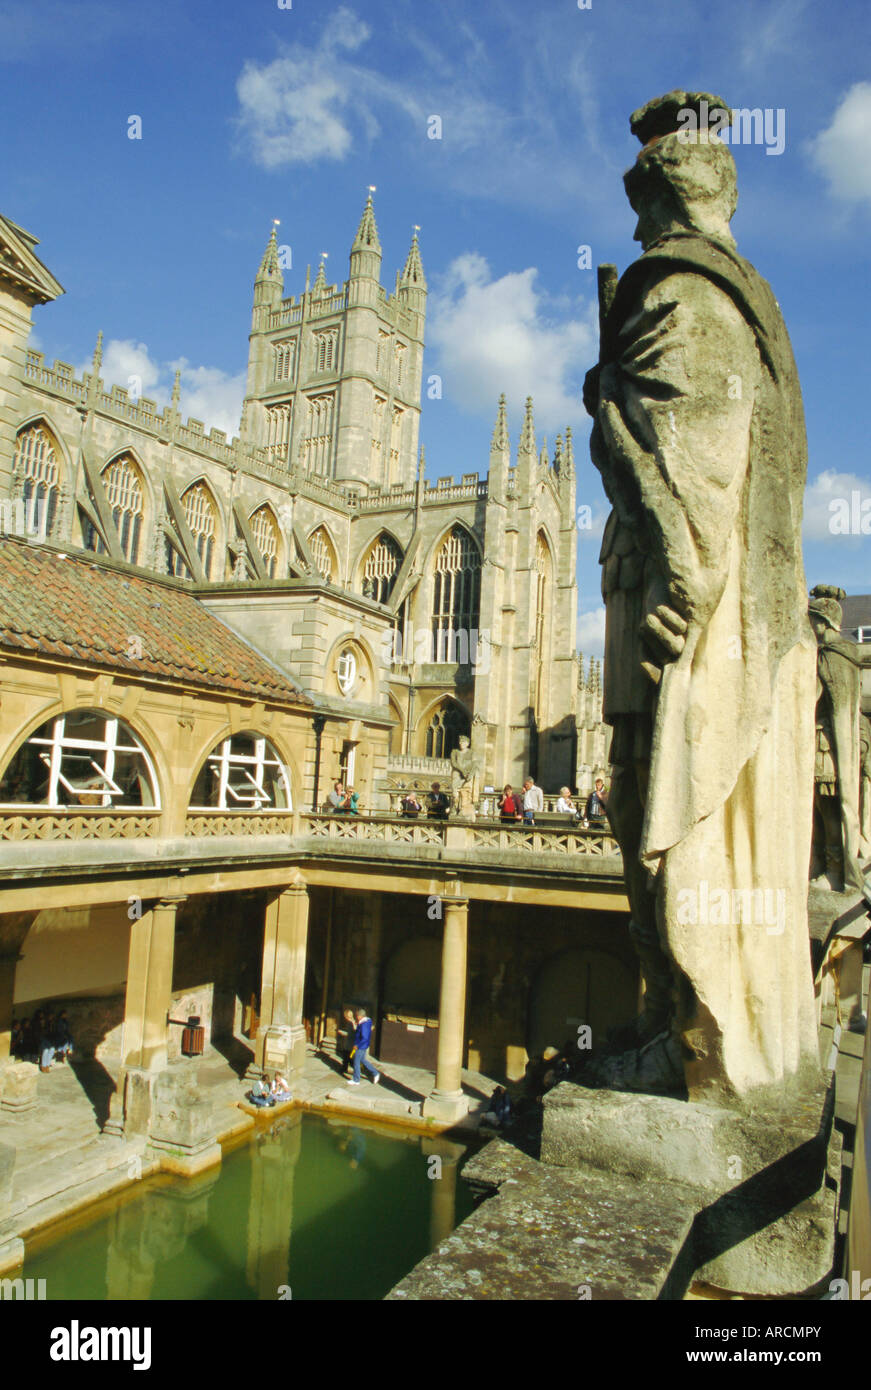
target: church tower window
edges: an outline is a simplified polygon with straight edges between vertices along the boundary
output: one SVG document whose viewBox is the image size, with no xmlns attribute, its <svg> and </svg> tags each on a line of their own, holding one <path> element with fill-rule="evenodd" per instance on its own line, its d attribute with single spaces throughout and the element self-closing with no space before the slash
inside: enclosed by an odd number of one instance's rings
<svg viewBox="0 0 871 1390">
<path fill-rule="evenodd" d="M 277 465 L 286 462 L 290 435 L 292 405 L 289 402 L 267 407 L 267 439 L 266 446 L 270 461 Z"/>
<path fill-rule="evenodd" d="M 481 555 L 475 540 L 462 526 L 455 526 L 440 547 L 435 562 L 432 620 L 433 660 L 438 663 L 455 661 L 458 650 L 471 650 L 471 631 L 477 632 L 479 621 Z"/>
<path fill-rule="evenodd" d="M 453 701 L 445 701 L 435 709 L 430 719 L 426 732 L 425 754 L 427 757 L 444 759 L 449 758 L 452 751 L 459 746 L 459 739 L 461 735 L 470 736 L 470 724 L 467 714 Z"/>
<path fill-rule="evenodd" d="M 336 365 L 338 333 L 337 329 L 332 329 L 328 331 L 316 333 L 315 338 L 316 349 L 315 354 L 316 361 L 315 368 L 316 372 L 321 373 L 335 370 Z"/>
<path fill-rule="evenodd" d="M 274 380 L 291 380 L 294 373 L 296 342 L 295 338 L 274 344 Z"/>
<path fill-rule="evenodd" d="M 328 475 L 331 463 L 333 430 L 333 420 L 335 397 L 334 392 L 308 398 L 308 413 L 306 437 L 303 444 L 303 456 L 304 466 L 314 474 Z"/>
</svg>

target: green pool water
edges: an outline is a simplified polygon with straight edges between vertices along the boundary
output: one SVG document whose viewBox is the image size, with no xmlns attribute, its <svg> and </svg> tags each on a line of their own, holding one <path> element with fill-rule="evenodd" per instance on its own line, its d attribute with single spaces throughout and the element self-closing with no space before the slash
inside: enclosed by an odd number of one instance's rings
<svg viewBox="0 0 871 1390">
<path fill-rule="evenodd" d="M 146 1181 L 136 1196 L 36 1249 L 26 1258 L 23 1277 L 44 1280 L 46 1300 L 127 1299 L 182 1300 L 314 1300 L 379 1299 L 473 1209 L 472 1191 L 458 1174 L 464 1149 L 432 1137 L 396 1135 L 374 1127 L 297 1113 L 283 1119 L 225 1157 L 221 1166 L 196 1178 Z"/>
</svg>

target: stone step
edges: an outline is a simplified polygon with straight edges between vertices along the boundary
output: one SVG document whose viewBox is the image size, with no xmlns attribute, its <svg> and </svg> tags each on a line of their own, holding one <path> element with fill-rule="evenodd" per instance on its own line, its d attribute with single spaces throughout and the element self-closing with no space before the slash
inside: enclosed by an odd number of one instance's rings
<svg viewBox="0 0 871 1390">
<path fill-rule="evenodd" d="M 137 1159 L 137 1149 L 121 1140 L 98 1137 L 71 1149 L 61 1156 L 55 1156 L 15 1174 L 13 1181 L 13 1200 L 24 1200 L 29 1208 L 49 1198 L 61 1195 L 115 1169 L 125 1168 L 125 1180 L 130 1180 L 127 1170 L 133 1160 Z M 135 1176 L 140 1174 L 141 1162 L 139 1158 Z"/>
</svg>

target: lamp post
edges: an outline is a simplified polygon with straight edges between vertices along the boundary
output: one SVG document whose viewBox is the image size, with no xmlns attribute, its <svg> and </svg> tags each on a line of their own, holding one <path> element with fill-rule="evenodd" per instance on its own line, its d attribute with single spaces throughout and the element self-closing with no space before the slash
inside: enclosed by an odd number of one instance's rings
<svg viewBox="0 0 871 1390">
<path fill-rule="evenodd" d="M 312 810 L 315 815 L 318 811 L 318 800 L 319 778 L 321 755 L 321 746 L 322 736 L 326 721 L 326 715 L 318 714 L 313 717 L 313 725 L 315 736 L 315 763 L 314 770 L 313 803 Z"/>
</svg>

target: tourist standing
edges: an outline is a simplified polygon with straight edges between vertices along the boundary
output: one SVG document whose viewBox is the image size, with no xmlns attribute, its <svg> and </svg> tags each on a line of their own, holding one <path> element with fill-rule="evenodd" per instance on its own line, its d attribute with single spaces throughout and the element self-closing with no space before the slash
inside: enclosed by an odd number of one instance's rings
<svg viewBox="0 0 871 1390">
<path fill-rule="evenodd" d="M 512 785 L 506 784 L 498 803 L 500 819 L 503 823 L 515 823 L 522 820 L 523 805 L 521 795 L 513 793 Z"/>
<path fill-rule="evenodd" d="M 372 1021 L 363 1008 L 357 1008 L 353 1011 L 356 1024 L 354 1039 L 353 1062 L 353 1077 L 347 1084 L 353 1086 L 359 1085 L 361 1067 L 365 1067 L 372 1076 L 373 1085 L 380 1081 L 380 1074 L 377 1069 L 368 1059 L 368 1051 L 371 1039 Z"/>
<path fill-rule="evenodd" d="M 534 814 L 544 812 L 543 791 L 534 782 L 530 776 L 524 781 L 523 808 L 523 819 L 525 824 L 535 825 Z"/>
<path fill-rule="evenodd" d="M 327 800 L 330 811 L 334 813 L 341 809 L 345 796 L 344 788 L 341 781 L 337 780 L 329 794 Z"/>
<path fill-rule="evenodd" d="M 594 789 L 590 794 L 587 802 L 585 816 L 590 823 L 601 827 L 605 824 L 607 808 L 607 794 L 605 790 L 603 778 L 596 778 Z"/>
<path fill-rule="evenodd" d="M 576 817 L 578 814 L 577 809 L 571 797 L 570 789 L 567 787 L 560 788 L 560 796 L 557 802 L 556 811 L 563 814 L 570 814 Z"/>
<path fill-rule="evenodd" d="M 432 818 L 446 819 L 448 814 L 449 804 L 447 794 L 442 791 L 438 782 L 434 782 L 431 786 L 431 790 L 427 800 L 428 815 Z"/>
</svg>

